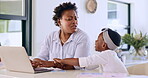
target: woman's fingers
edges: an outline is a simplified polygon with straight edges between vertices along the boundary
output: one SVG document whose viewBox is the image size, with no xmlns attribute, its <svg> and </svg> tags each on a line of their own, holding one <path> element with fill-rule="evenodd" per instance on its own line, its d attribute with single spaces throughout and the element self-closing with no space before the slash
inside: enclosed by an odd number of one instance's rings
<svg viewBox="0 0 148 78">
<path fill-rule="evenodd" d="M 31 63 L 34 68 L 38 67 L 39 63 L 37 62 L 31 61 Z"/>
</svg>

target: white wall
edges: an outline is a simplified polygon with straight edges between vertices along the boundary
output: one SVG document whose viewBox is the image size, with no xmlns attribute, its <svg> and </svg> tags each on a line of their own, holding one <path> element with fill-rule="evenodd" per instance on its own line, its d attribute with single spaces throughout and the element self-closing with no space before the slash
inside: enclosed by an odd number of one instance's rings
<svg viewBox="0 0 148 78">
<path fill-rule="evenodd" d="M 33 56 L 36 56 L 40 49 L 41 44 L 44 39 L 46 35 L 53 31 L 58 29 L 59 28 L 55 26 L 53 20 L 52 21 L 53 13 L 53 9 L 57 6 L 63 2 L 72 1 L 70 2 L 75 2 L 78 8 L 79 24 L 79 26 L 78 27 L 85 31 L 89 36 L 91 41 L 91 45 L 92 47 L 91 51 L 94 51 L 94 39 L 95 41 L 97 37 L 100 32 L 101 28 L 108 27 L 106 26 L 107 22 L 107 0 L 96 0 L 98 4 L 97 11 L 93 14 L 88 13 L 86 10 L 85 5 L 86 7 L 86 1 L 88 0 L 33 0 L 33 41 L 32 39 L 33 45 L 32 44 L 33 52 Z M 132 26 L 132 30 L 134 29 L 144 31 L 142 32 L 147 32 L 148 28 L 148 21 L 147 23 L 148 17 L 148 5 L 145 4 L 148 4 L 148 0 L 121 0 L 124 1 L 131 3 L 132 7 Z"/>
<path fill-rule="evenodd" d="M 52 19 L 53 15 L 53 11 L 55 7 L 64 2 L 71 1 L 72 3 L 75 2 L 78 8 L 78 12 L 79 20 L 78 18 L 79 23 L 78 27 L 85 31 L 89 35 L 91 36 L 91 41 L 93 46 L 91 47 L 94 47 L 94 39 L 95 41 L 99 33 L 101 28 L 105 26 L 107 22 L 106 19 L 107 21 L 107 0 L 97 0 L 98 4 L 98 7 L 96 13 L 92 14 L 88 13 L 86 10 L 85 5 L 86 7 L 86 1 L 88 0 L 33 0 L 33 41 L 32 39 L 33 45 L 33 56 L 36 56 L 40 49 L 41 44 L 44 39 L 46 35 L 53 31 L 58 29 L 59 28 L 55 26 L 53 21 Z"/>
<path fill-rule="evenodd" d="M 148 0 L 118 0 L 121 1 L 126 2 L 131 4 L 131 30 L 133 33 L 135 29 L 137 32 L 142 31 L 144 33 L 148 33 Z"/>
<path fill-rule="evenodd" d="M 134 20 L 132 24 L 134 25 L 132 25 L 133 29 L 136 29 L 138 31 L 142 31 L 144 33 L 148 33 L 148 1 L 146 0 L 136 0 L 133 7 L 134 7 L 134 9 L 133 16 L 132 16 L 135 21 Z"/>
</svg>

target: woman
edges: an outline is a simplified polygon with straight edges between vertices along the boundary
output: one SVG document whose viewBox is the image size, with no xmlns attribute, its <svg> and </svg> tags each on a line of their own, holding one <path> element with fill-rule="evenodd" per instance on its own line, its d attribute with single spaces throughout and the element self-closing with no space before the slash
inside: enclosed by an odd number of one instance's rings
<svg viewBox="0 0 148 78">
<path fill-rule="evenodd" d="M 54 9 L 55 16 L 54 14 L 53 19 L 55 23 L 55 25 L 59 27 L 60 29 L 60 30 L 52 32 L 45 40 L 44 43 L 41 48 L 40 52 L 37 57 L 33 60 L 32 65 L 35 67 L 39 66 L 42 67 L 58 67 L 64 69 L 76 69 L 72 66 L 66 65 L 60 65 L 54 64 L 53 59 L 54 58 L 62 58 L 60 59 L 69 58 L 75 58 L 84 57 L 88 56 L 89 52 L 89 40 L 87 35 L 83 31 L 78 28 L 77 29 L 78 22 L 77 17 L 78 19 L 77 12 L 77 8 L 75 4 L 76 3 L 67 2 L 69 3 L 65 3 L 61 4 Z"/>
</svg>

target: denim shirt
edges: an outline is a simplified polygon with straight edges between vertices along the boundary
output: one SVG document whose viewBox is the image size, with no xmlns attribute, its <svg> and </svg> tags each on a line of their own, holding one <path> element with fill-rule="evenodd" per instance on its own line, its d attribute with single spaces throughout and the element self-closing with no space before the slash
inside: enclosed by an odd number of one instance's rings
<svg viewBox="0 0 148 78">
<path fill-rule="evenodd" d="M 86 33 L 79 29 L 77 29 L 77 31 L 72 34 L 66 42 L 62 45 L 60 40 L 59 37 L 60 29 L 59 31 L 55 31 L 53 32 L 49 35 L 47 37 L 44 41 L 42 47 L 41 45 L 41 49 L 40 52 L 36 58 L 41 58 L 39 59 L 51 61 L 54 59 L 52 58 L 58 58 L 62 59 L 67 58 L 72 58 L 87 57 L 89 54 L 90 46 L 90 42 L 88 36 L 87 37 Z"/>
</svg>

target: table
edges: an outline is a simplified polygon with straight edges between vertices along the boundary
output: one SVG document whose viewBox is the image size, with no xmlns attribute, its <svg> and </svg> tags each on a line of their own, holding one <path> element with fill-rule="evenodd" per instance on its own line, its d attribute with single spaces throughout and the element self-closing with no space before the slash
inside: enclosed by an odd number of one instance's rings
<svg viewBox="0 0 148 78">
<path fill-rule="evenodd" d="M 139 64 L 148 63 L 148 59 L 146 60 L 126 60 L 125 66 L 127 67 Z"/>
<path fill-rule="evenodd" d="M 148 78 L 148 76 L 132 75 L 127 76 L 129 77 L 121 77 L 126 75 L 125 74 L 121 74 L 109 73 L 99 73 L 98 70 L 61 70 L 49 72 L 34 74 L 25 73 L 15 72 L 11 72 L 5 69 L 0 69 L 0 78 L 103 78 L 101 77 L 105 78 L 103 77 L 107 78 L 111 78 L 116 76 L 116 78 L 122 78 L 120 77 L 125 78 Z"/>
</svg>

